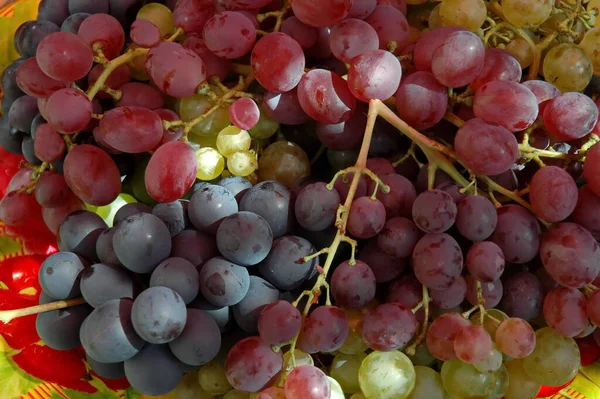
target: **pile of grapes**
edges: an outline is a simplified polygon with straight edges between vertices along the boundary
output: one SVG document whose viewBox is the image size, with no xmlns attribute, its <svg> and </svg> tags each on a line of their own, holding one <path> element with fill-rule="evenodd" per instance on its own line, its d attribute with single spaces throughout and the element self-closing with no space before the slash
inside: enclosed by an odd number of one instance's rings
<svg viewBox="0 0 600 399">
<path fill-rule="evenodd" d="M 597 0 L 440 0 L 255 0 L 183 0 L 156 2 L 133 0 L 42 0 L 37 21 L 26 22 L 15 32 L 14 43 L 22 57 L 4 70 L 0 146 L 25 158 L 0 204 L 0 221 L 14 228 L 42 221 L 57 237 L 59 251 L 46 258 L 39 272 L 41 307 L 14 311 L 3 320 L 37 312 L 37 332 L 47 346 L 61 351 L 83 346 L 88 366 L 102 378 L 126 378 L 133 388 L 149 396 L 174 392 L 175 398 L 274 399 L 531 399 L 545 388 L 567 386 L 581 369 L 580 340 L 600 342 L 600 170 L 600 27 Z"/>
</svg>

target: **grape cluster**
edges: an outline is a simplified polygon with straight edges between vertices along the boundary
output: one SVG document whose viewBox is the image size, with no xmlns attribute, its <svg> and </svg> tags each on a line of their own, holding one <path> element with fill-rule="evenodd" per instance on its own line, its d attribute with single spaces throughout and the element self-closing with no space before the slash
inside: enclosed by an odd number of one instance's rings
<svg viewBox="0 0 600 399">
<path fill-rule="evenodd" d="M 578 343 L 600 341 L 600 142 L 598 86 L 600 43 L 597 2 L 506 0 L 407 0 L 180 0 L 159 2 L 92 0 L 43 0 L 37 20 L 22 24 L 13 37 L 21 58 L 4 70 L 0 146 L 25 158 L 0 204 L 0 220 L 11 228 L 42 221 L 57 238 L 59 251 L 47 257 L 39 272 L 42 312 L 37 317 L 37 331 L 47 346 L 60 351 L 82 346 L 90 369 L 104 379 L 123 378 L 145 395 L 234 399 L 470 399 L 533 399 L 542 388 L 568 385 L 582 365 Z"/>
</svg>

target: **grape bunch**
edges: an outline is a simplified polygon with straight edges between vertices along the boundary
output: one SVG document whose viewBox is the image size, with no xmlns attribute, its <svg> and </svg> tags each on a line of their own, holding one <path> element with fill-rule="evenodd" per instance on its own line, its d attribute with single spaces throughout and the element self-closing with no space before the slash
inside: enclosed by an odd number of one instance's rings
<svg viewBox="0 0 600 399">
<path fill-rule="evenodd" d="M 25 158 L 0 203 L 0 220 L 12 229 L 41 221 L 56 237 L 59 251 L 48 256 L 39 271 L 40 297 L 36 328 L 46 345 L 59 351 L 82 347 L 91 371 L 105 379 L 123 379 L 142 394 L 157 396 L 172 392 L 176 398 L 271 399 L 533 399 L 546 389 L 562 390 L 594 359 L 582 358 L 579 346 L 600 345 L 600 128 L 600 31 L 597 2 L 552 1 L 421 0 L 179 0 L 173 1 L 43 0 L 37 20 L 24 23 L 13 37 L 20 57 L 3 72 L 0 146 Z"/>
</svg>

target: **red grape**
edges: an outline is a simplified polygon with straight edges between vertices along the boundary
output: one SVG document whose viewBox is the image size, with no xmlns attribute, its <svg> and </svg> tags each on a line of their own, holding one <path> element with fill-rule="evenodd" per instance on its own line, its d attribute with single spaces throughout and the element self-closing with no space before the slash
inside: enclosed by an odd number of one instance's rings
<svg viewBox="0 0 600 399">
<path fill-rule="evenodd" d="M 158 27 L 151 22 L 147 20 L 143 19 L 137 19 L 132 23 L 130 33 L 131 40 L 137 45 L 141 47 L 149 48 L 154 46 L 159 43 L 161 39 L 161 35 Z"/>
<path fill-rule="evenodd" d="M 36 56 L 24 61 L 18 68 L 15 75 L 17 84 L 26 94 L 40 98 L 49 96 L 56 91 L 68 86 L 68 84 L 49 77 L 39 67 Z"/>
<path fill-rule="evenodd" d="M 463 329 L 471 324 L 468 320 L 464 319 L 460 314 L 454 313 L 447 313 L 440 316 L 434 320 L 427 331 L 426 340 L 427 347 L 431 354 L 436 358 L 443 361 L 453 360 L 457 358 L 454 348 L 454 342 L 456 338 Z"/>
<path fill-rule="evenodd" d="M 37 202 L 44 208 L 53 208 L 63 206 L 70 198 L 74 196 L 73 194 L 67 185 L 63 175 L 54 173 L 43 173 L 40 177 L 36 184 L 34 192 Z"/>
<path fill-rule="evenodd" d="M 592 234 L 597 241 L 600 241 L 600 198 L 591 189 L 589 185 L 583 185 L 578 192 L 578 199 L 577 204 L 572 214 L 573 221 L 585 228 Z"/>
<path fill-rule="evenodd" d="M 296 41 L 286 34 L 279 32 L 274 32 L 268 34 L 257 41 L 252 51 L 251 58 L 251 65 L 257 80 L 267 90 L 272 92 L 281 93 L 289 91 L 296 87 L 300 81 L 304 72 L 305 62 L 304 54 L 300 45 Z"/>
<path fill-rule="evenodd" d="M 323 2 L 319 0 L 296 0 L 292 2 L 292 9 L 296 17 L 302 22 L 310 26 L 322 28 L 335 25 L 345 19 L 348 14 L 353 2 L 352 0 L 331 0 L 327 2 Z"/>
<path fill-rule="evenodd" d="M 164 103 L 164 99 L 162 93 L 154 87 L 148 84 L 137 82 L 129 82 L 120 87 L 122 94 L 121 98 L 116 103 L 117 106 L 133 106 L 151 109 L 152 111 L 163 107 Z"/>
<path fill-rule="evenodd" d="M 214 15 L 215 11 L 214 6 L 212 1 L 186 0 L 178 0 L 175 5 L 173 13 L 174 25 L 184 30 L 183 31 L 188 35 L 195 34 L 201 34 L 206 22 Z"/>
<path fill-rule="evenodd" d="M 268 117 L 282 124 L 291 125 L 298 125 L 306 123 L 310 121 L 310 117 L 303 111 L 298 100 L 297 90 L 295 88 L 284 93 L 268 92 L 264 93 L 262 105 L 263 110 Z"/>
<path fill-rule="evenodd" d="M 488 309 L 495 308 L 499 303 L 502 298 L 503 290 L 502 280 L 499 279 L 491 283 L 481 283 L 482 287 L 482 294 L 485 304 L 485 308 Z M 467 274 L 465 278 L 467 285 L 466 299 L 471 305 L 476 306 L 479 304 L 479 300 L 477 292 L 477 281 L 471 274 Z"/>
<path fill-rule="evenodd" d="M 534 175 L 529 185 L 529 197 L 533 210 L 537 216 L 549 222 L 559 222 L 565 219 L 572 213 L 576 206 L 578 197 L 577 185 L 569 173 L 556 166 L 546 166 L 537 171 Z"/>
<path fill-rule="evenodd" d="M 390 256 L 398 258 L 406 258 L 411 256 L 416 245 L 422 235 L 421 231 L 418 229 L 412 221 L 403 217 L 396 217 L 388 220 L 383 229 L 377 237 L 377 241 L 378 247 Z"/>
<path fill-rule="evenodd" d="M 40 208 L 34 196 L 25 192 L 14 191 L 5 195 L 0 201 L 0 221 L 9 226 L 20 226 L 28 223 L 36 216 L 36 209 Z"/>
<path fill-rule="evenodd" d="M 104 55 L 110 60 L 116 58 L 121 52 L 125 43 L 125 36 L 123 28 L 117 19 L 110 15 L 106 14 L 95 14 L 86 18 L 79 27 L 78 36 L 95 49 L 101 49 Z"/>
<path fill-rule="evenodd" d="M 588 324 L 587 307 L 587 302 L 585 296 L 577 289 L 573 288 L 559 287 L 551 290 L 546 296 L 544 300 L 543 311 L 544 318 L 548 325 L 561 335 L 568 337 L 575 337 L 584 331 Z"/>
<path fill-rule="evenodd" d="M 582 93 L 570 92 L 558 96 L 549 101 L 543 112 L 543 118 L 544 126 L 549 133 L 559 139 L 566 141 L 575 140 L 583 137 L 590 133 L 596 124 L 599 117 L 599 111 L 592 99 Z"/>
<path fill-rule="evenodd" d="M 298 333 L 302 325 L 302 317 L 298 309 L 288 302 L 279 299 L 279 301 L 266 305 L 261 311 L 258 321 L 258 330 L 263 341 L 268 344 L 273 345 L 282 345 L 291 341 Z"/>
<path fill-rule="evenodd" d="M 227 59 L 234 59 L 245 55 L 251 50 L 256 40 L 256 30 L 253 23 L 244 15 L 236 12 L 226 11 L 214 15 L 207 21 L 203 31 L 203 35 L 204 41 L 208 49 L 218 56 Z"/>
<path fill-rule="evenodd" d="M 371 197 L 365 196 L 354 200 L 350 208 L 349 213 L 347 227 L 349 232 L 354 236 L 361 239 L 374 237 L 376 235 L 383 229 L 386 219 L 386 213 L 385 208 L 381 201 L 371 199 Z"/>
<path fill-rule="evenodd" d="M 92 67 L 94 54 L 90 46 L 84 42 L 81 38 L 74 34 L 65 32 L 57 32 L 49 35 L 44 38 L 38 47 L 36 54 L 37 63 L 42 71 L 51 78 L 63 82 L 72 82 L 86 76 Z"/>
<path fill-rule="evenodd" d="M 70 88 L 66 88 L 57 91 L 50 96 L 45 107 L 45 112 L 48 116 L 48 122 L 53 128 L 62 133 L 67 134 L 74 134 L 86 128 L 90 122 L 92 115 L 92 104 L 84 92 Z"/>
<path fill-rule="evenodd" d="M 458 31 L 463 30 L 463 28 L 452 26 L 442 27 L 431 30 L 423 34 L 415 44 L 414 55 L 414 63 L 417 70 L 431 72 L 432 68 L 432 60 L 433 54 L 437 48 L 441 46 L 449 35 Z"/>
<path fill-rule="evenodd" d="M 473 33 L 468 31 L 459 30 L 458 32 L 451 33 L 433 53 L 431 60 L 431 64 L 432 72 L 436 79 L 445 86 L 454 88 L 465 86 L 478 76 L 483 66 L 485 58 L 485 50 L 481 39 Z"/>
<path fill-rule="evenodd" d="M 131 80 L 131 73 L 129 67 L 126 65 L 121 65 L 111 72 L 111 73 L 105 82 L 104 85 L 114 90 L 118 89 Z M 97 64 L 90 72 L 88 76 L 88 82 L 89 86 L 93 86 L 104 71 L 104 67 L 100 64 Z M 110 95 L 101 91 L 98 93 L 97 97 L 107 99 L 113 98 Z"/>
<path fill-rule="evenodd" d="M 163 128 L 161 119 L 157 114 L 145 108 L 137 107 L 117 107 L 105 113 L 94 133 L 94 137 L 98 140 L 119 151 L 130 153 L 141 153 L 151 150 L 156 147 L 161 140 L 163 135 Z"/>
<path fill-rule="evenodd" d="M 206 68 L 206 77 L 208 78 L 217 77 L 222 80 L 225 79 L 231 68 L 231 60 L 219 57 L 210 51 L 206 46 L 203 39 L 199 36 L 193 35 L 187 38 L 183 43 L 184 47 L 195 52 L 202 60 Z"/>
<path fill-rule="evenodd" d="M 463 259 L 462 252 L 458 244 L 453 237 L 445 233 L 437 234 L 429 233 L 419 240 L 413 252 L 412 258 L 414 271 L 417 278 L 421 283 L 429 288 L 439 290 L 448 289 L 461 274 L 463 266 Z"/>
<path fill-rule="evenodd" d="M 409 263 L 409 258 L 395 258 L 380 250 L 375 239 L 367 242 L 365 246 L 360 252 L 358 259 L 368 264 L 372 271 L 376 279 L 377 283 L 385 283 L 393 280 L 400 276 Z"/>
<path fill-rule="evenodd" d="M 492 350 L 492 340 L 489 333 L 485 329 L 484 327 L 476 325 L 468 325 L 459 332 L 454 341 L 454 349 L 457 356 L 463 362 L 472 364 L 484 361 L 489 355 Z"/>
<path fill-rule="evenodd" d="M 365 306 L 375 297 L 376 287 L 376 281 L 374 273 L 367 264 L 359 260 L 353 265 L 346 261 L 342 263 L 335 269 L 331 278 L 331 292 L 337 304 L 346 309 L 359 309 Z"/>
<path fill-rule="evenodd" d="M 399 115 L 403 120 L 416 129 L 421 130 L 428 129 L 434 126 L 441 121 L 446 111 L 448 103 L 447 88 L 440 84 L 430 72 L 422 71 L 418 71 L 403 78 L 399 87 L 396 93 L 396 107 Z"/>
<path fill-rule="evenodd" d="M 353 58 L 350 64 L 350 68 L 348 74 L 348 85 L 353 95 L 360 101 L 367 102 L 372 99 L 384 100 L 392 97 L 397 90 L 401 80 L 402 70 L 399 60 L 391 53 L 384 50 L 372 50 L 361 54 Z"/>
<path fill-rule="evenodd" d="M 363 0 L 361 1 L 355 1 L 353 2 L 348 15 L 349 18 L 353 18 L 364 19 L 368 17 L 375 9 L 378 3 L 378 0 Z"/>
<path fill-rule="evenodd" d="M 329 399 L 331 395 L 331 389 L 329 381 L 325 373 L 316 367 L 308 365 L 303 365 L 295 368 L 285 379 L 285 397 L 288 399 Z"/>
<path fill-rule="evenodd" d="M 409 343 L 416 332 L 417 322 L 416 318 L 411 309 L 404 307 L 397 303 L 390 303 L 380 305 L 366 313 L 363 318 L 361 334 L 364 341 L 371 349 L 381 351 L 389 351 L 401 349 Z"/>
<path fill-rule="evenodd" d="M 536 335 L 532 327 L 524 320 L 517 318 L 510 318 L 503 321 L 496 331 L 495 338 L 498 348 L 505 354 L 513 358 L 523 358 L 529 356 L 535 348 L 536 344 Z"/>
<path fill-rule="evenodd" d="M 62 137 L 48 124 L 44 124 L 38 129 L 34 143 L 35 155 L 44 162 L 51 163 L 62 157 L 66 149 L 65 143 Z"/>
<path fill-rule="evenodd" d="M 429 190 L 422 193 L 416 198 L 412 208 L 413 219 L 416 225 L 422 230 L 428 233 L 441 233 L 447 231 L 454 223 L 457 212 L 457 208 L 455 202 L 449 194 L 440 190 Z"/>
<path fill-rule="evenodd" d="M 497 225 L 490 239 L 501 248 L 508 262 L 521 264 L 529 262 L 537 255 L 540 244 L 541 234 L 541 228 L 536 218 L 527 210 L 519 205 L 511 204 L 507 204 L 497 210 Z"/>
<path fill-rule="evenodd" d="M 387 49 L 391 42 L 395 42 L 396 48 L 394 53 L 398 54 L 410 41 L 410 33 L 408 21 L 403 13 L 396 8 L 390 5 L 378 5 L 375 9 L 365 20 L 368 23 L 375 29 L 379 38 L 379 49 Z"/>
<path fill-rule="evenodd" d="M 429 292 L 432 300 L 432 304 L 441 309 L 451 309 L 457 307 L 464 301 L 467 290 L 467 284 L 465 279 L 461 276 L 455 280 L 455 281 L 449 288 L 442 290 L 430 290 Z"/>
<path fill-rule="evenodd" d="M 225 369 L 228 381 L 236 389 L 251 392 L 257 392 L 264 388 L 281 370 L 283 366 L 283 358 L 281 352 L 274 352 L 269 345 L 264 342 L 258 337 L 249 337 L 238 342 L 232 347 L 227 356 L 225 364 Z"/>
<path fill-rule="evenodd" d="M 584 175 L 585 179 L 588 184 L 589 188 L 593 191 L 595 195 L 600 196 L 600 145 L 595 143 L 588 151 L 586 155 L 586 161 L 584 167 Z"/>
<path fill-rule="evenodd" d="M 306 73 L 302 77 L 298 86 L 298 99 L 303 110 L 312 118 L 323 123 L 334 124 L 346 121 L 350 118 L 356 106 L 356 99 L 349 90 L 347 82 L 338 75 L 330 71 L 322 69 L 314 69 Z"/>
<path fill-rule="evenodd" d="M 173 141 L 160 146 L 152 156 L 145 171 L 145 185 L 149 195 L 157 201 L 162 203 L 166 203 L 174 201 L 182 197 L 192 186 L 195 180 L 198 164 L 194 150 L 186 143 L 177 141 Z"/>
<path fill-rule="evenodd" d="M 293 16 L 286 19 L 283 23 L 281 27 L 281 32 L 288 35 L 299 43 L 302 48 L 306 49 L 312 47 L 316 43 L 318 36 L 318 31 L 316 28 L 306 25 L 300 21 L 297 17 Z"/>
<path fill-rule="evenodd" d="M 484 197 L 480 196 L 469 196 L 458 202 L 457 207 L 456 227 L 462 236 L 472 241 L 480 241 L 489 238 L 495 230 L 497 223 L 497 216 L 496 209 L 491 201 Z"/>
<path fill-rule="evenodd" d="M 331 50 L 334 56 L 341 61 L 349 64 L 353 58 L 366 52 L 379 49 L 379 39 L 374 28 L 366 22 L 359 19 L 354 19 L 350 18 L 343 21 L 332 28 L 329 40 Z"/>
<path fill-rule="evenodd" d="M 496 80 L 520 82 L 522 74 L 522 69 L 517 59 L 505 50 L 497 48 L 487 48 L 485 51 L 485 58 L 483 68 L 474 80 L 470 84 L 471 88 L 476 90 L 481 86 L 486 83 Z"/>
<path fill-rule="evenodd" d="M 307 353 L 328 352 L 332 352 L 340 348 L 348 336 L 349 330 L 349 324 L 343 311 L 337 307 L 333 306 L 319 306 L 305 319 L 298 341 L 298 348 Z"/>
<path fill-rule="evenodd" d="M 481 241 L 476 243 L 468 250 L 465 261 L 466 266 L 472 276 L 483 283 L 492 283 L 500 278 L 505 269 L 505 260 L 501 249 L 494 243 L 490 241 Z"/>
</svg>

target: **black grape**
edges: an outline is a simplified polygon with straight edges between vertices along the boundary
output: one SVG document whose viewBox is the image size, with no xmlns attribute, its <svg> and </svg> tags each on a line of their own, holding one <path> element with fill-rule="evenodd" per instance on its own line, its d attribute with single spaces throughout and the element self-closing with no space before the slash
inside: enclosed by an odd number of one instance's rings
<svg viewBox="0 0 600 399">
<path fill-rule="evenodd" d="M 102 218 L 95 213 L 83 210 L 70 213 L 60 226 L 58 236 L 59 248 L 63 251 L 73 252 L 89 260 L 97 260 L 96 247 L 96 243 L 98 238 L 104 230 L 108 227 Z"/>
<path fill-rule="evenodd" d="M 42 161 L 35 155 L 34 144 L 33 140 L 30 136 L 24 135 L 21 145 L 21 151 L 26 161 L 35 166 L 41 165 Z"/>
<path fill-rule="evenodd" d="M 18 98 L 24 95 L 23 91 L 19 87 L 16 81 L 16 72 L 18 68 L 25 60 L 19 59 L 14 61 L 3 70 L 2 77 L 3 103 L 7 97 L 14 99 Z"/>
<path fill-rule="evenodd" d="M 258 319 L 263 307 L 280 299 L 280 293 L 276 288 L 268 282 L 257 276 L 250 276 L 250 286 L 247 294 L 244 299 L 233 307 L 233 313 L 236 323 L 244 330 L 250 333 L 257 333 Z"/>
<path fill-rule="evenodd" d="M 81 25 L 85 20 L 85 19 L 92 14 L 86 13 L 74 13 L 65 19 L 61 26 L 61 31 L 70 33 L 77 34 Z"/>
<path fill-rule="evenodd" d="M 134 299 L 134 284 L 132 279 L 125 269 L 119 266 L 99 263 L 92 266 L 84 270 L 81 274 L 80 286 L 82 295 L 88 304 L 94 307 L 98 307 L 104 303 L 114 299 L 125 298 Z"/>
<path fill-rule="evenodd" d="M 87 356 L 86 360 L 89 365 L 94 372 L 100 376 L 107 379 L 116 379 L 120 378 L 125 377 L 124 364 L 123 362 L 113 363 L 102 363 L 95 360 L 88 356 Z"/>
<path fill-rule="evenodd" d="M 125 361 L 124 368 L 127 379 L 133 388 L 141 393 L 146 395 L 157 396 L 166 394 L 175 389 L 183 377 L 184 369 L 184 365 L 172 354 L 167 345 L 148 345 L 134 357 Z"/>
<path fill-rule="evenodd" d="M 148 342 L 155 344 L 167 343 L 178 337 L 184 329 L 187 315 L 185 304 L 180 295 L 170 288 L 157 286 L 149 288 L 142 292 L 134 301 L 131 313 L 131 319 L 136 332 L 140 336 Z"/>
<path fill-rule="evenodd" d="M 214 257 L 204 264 L 200 271 L 200 289 L 203 296 L 207 301 L 216 306 L 221 307 L 234 305 L 240 302 L 246 295 L 248 291 L 250 282 L 249 274 L 247 269 L 243 267 L 230 262 L 223 258 L 219 257 Z"/>
<path fill-rule="evenodd" d="M 282 184 L 276 181 L 264 181 L 256 185 L 247 191 L 240 202 L 240 211 L 246 211 L 255 213 L 263 217 L 267 222 L 271 228 L 274 238 L 280 237 L 290 232 L 294 224 L 293 208 L 290 204 L 291 200 L 291 192 Z"/>
<path fill-rule="evenodd" d="M 22 153 L 22 141 L 26 134 L 15 129 L 10 127 L 8 123 L 8 118 L 4 117 L 5 118 L 0 118 L 0 146 L 7 151 L 14 154 L 21 155 Z M 7 99 L 3 99 L 3 103 Z"/>
<path fill-rule="evenodd" d="M 44 312 L 37 315 L 36 322 L 36 331 L 40 337 L 48 347 L 57 350 L 69 350 L 77 347 L 81 344 L 79 334 L 81 325 L 92 309 L 85 305 L 80 305 L 69 308 Z"/>
<path fill-rule="evenodd" d="M 194 192 L 190 200 L 188 212 L 191 223 L 198 229 L 209 234 L 215 234 L 222 220 L 238 211 L 238 205 L 233 193 L 223 187 L 215 185 L 209 184 Z"/>
<path fill-rule="evenodd" d="M 109 0 L 68 0 L 68 9 L 71 14 L 83 12 L 90 13 L 90 14 L 103 13 L 107 14 L 109 11 Z"/>
<path fill-rule="evenodd" d="M 50 21 L 59 26 L 63 23 L 63 22 L 69 15 L 68 0 L 41 0 L 39 5 L 38 10 L 37 20 L 45 20 Z"/>
<path fill-rule="evenodd" d="M 186 364 L 194 366 L 199 366 L 207 363 L 213 359 L 218 354 L 221 344 L 221 333 L 217 324 L 209 314 L 201 310 L 195 309 L 188 309 L 187 321 L 183 332 L 173 341 L 168 344 L 173 354 L 181 361 Z"/>
<path fill-rule="evenodd" d="M 190 308 L 202 310 L 209 314 L 217 324 L 221 332 L 226 332 L 229 328 L 228 329 L 231 319 L 231 312 L 230 307 L 219 307 L 212 304 L 199 294 L 193 302 L 189 304 L 188 309 Z"/>
<path fill-rule="evenodd" d="M 26 22 L 22 29 L 15 34 L 15 41 L 17 49 L 23 58 L 35 57 L 38 44 L 49 34 L 60 31 L 60 27 L 51 21 L 39 20 L 37 21 L 30 21 Z"/>
<path fill-rule="evenodd" d="M 163 221 L 169 230 L 172 238 L 180 233 L 188 227 L 190 223 L 187 215 L 189 202 L 180 200 L 167 203 L 160 203 L 154 206 L 152 213 Z"/>
<path fill-rule="evenodd" d="M 152 208 L 148 205 L 137 202 L 132 203 L 128 203 L 122 206 L 115 214 L 113 220 L 113 226 L 115 226 L 128 217 L 136 214 L 143 213 L 152 213 Z"/>
<path fill-rule="evenodd" d="M 26 95 L 20 97 L 13 102 L 8 113 L 8 118 L 10 126 L 26 133 L 30 132 L 32 122 L 38 113 L 37 98 Z"/>
<path fill-rule="evenodd" d="M 249 212 L 238 212 L 224 219 L 218 229 L 216 237 L 218 249 L 225 258 L 237 264 L 245 266 L 255 265 L 262 261 L 268 254 L 272 244 L 273 236 L 271 229 L 265 219 L 255 213 Z"/>
<path fill-rule="evenodd" d="M 80 287 L 79 282 L 81 273 L 87 265 L 87 262 L 79 256 L 70 252 L 58 252 L 48 257 L 42 264 L 39 273 L 39 281 L 43 291 L 52 297 L 58 300 L 62 300 L 75 297 L 80 295 Z"/>
<path fill-rule="evenodd" d="M 194 266 L 199 267 L 205 262 L 219 254 L 217 247 L 215 238 L 205 233 L 192 229 L 186 229 L 172 239 L 172 244 L 171 257 L 181 257 L 191 262 Z"/>
<path fill-rule="evenodd" d="M 150 287 L 159 286 L 167 287 L 172 289 L 180 295 L 187 305 L 198 295 L 199 289 L 199 274 L 195 266 L 191 264 L 188 260 L 181 258 L 173 257 L 165 260 L 155 269 L 150 278 Z"/>
<path fill-rule="evenodd" d="M 217 184 L 228 189 L 236 198 L 239 202 L 248 189 L 252 188 L 252 183 L 244 177 L 236 176 L 230 176 L 220 180 Z"/>
<path fill-rule="evenodd" d="M 120 261 L 115 254 L 112 240 L 115 232 L 115 228 L 108 228 L 103 231 L 98 237 L 96 244 L 96 253 L 98 257 L 102 263 L 109 264 L 120 265 Z"/>
</svg>

